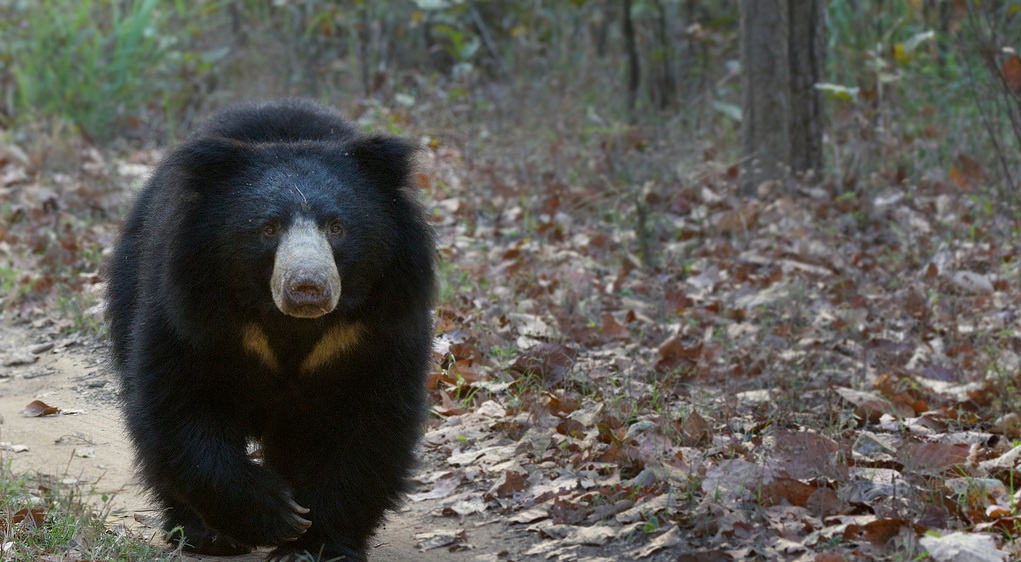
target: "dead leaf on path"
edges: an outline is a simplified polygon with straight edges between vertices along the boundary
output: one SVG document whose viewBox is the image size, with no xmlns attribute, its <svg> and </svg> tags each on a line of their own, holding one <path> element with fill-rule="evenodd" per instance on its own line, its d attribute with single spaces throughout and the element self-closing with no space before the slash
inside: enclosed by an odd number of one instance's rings
<svg viewBox="0 0 1021 562">
<path fill-rule="evenodd" d="M 798 432 L 790 431 L 781 431 L 774 436 L 776 445 L 772 453 L 776 467 L 786 473 L 790 478 L 804 480 L 822 477 L 839 481 L 846 480 L 848 473 L 847 463 L 843 462 L 840 447 L 835 441 L 815 432 L 807 431 Z"/>
<path fill-rule="evenodd" d="M 663 549 L 672 547 L 677 545 L 681 542 L 680 530 L 676 527 L 672 527 L 666 532 L 661 534 L 647 544 L 643 547 L 631 552 L 635 558 L 645 558 Z"/>
<path fill-rule="evenodd" d="M 463 517 L 478 513 L 484 513 L 487 509 L 487 505 L 486 500 L 479 496 L 474 492 L 470 492 L 462 495 L 462 499 L 455 501 L 449 505 L 444 506 L 441 512 L 444 516 L 455 516 Z"/>
<path fill-rule="evenodd" d="M 562 497 L 557 497 L 553 502 L 548 511 L 553 523 L 557 525 L 577 525 L 583 522 L 592 511 L 591 507 L 582 503 L 571 501 Z"/>
<path fill-rule="evenodd" d="M 702 351 L 701 343 L 688 342 L 683 338 L 675 336 L 667 339 L 658 347 L 659 358 L 655 365 L 656 372 L 665 373 L 671 371 L 688 372 L 695 366 Z"/>
<path fill-rule="evenodd" d="M 456 489 L 462 480 L 460 475 L 437 480 L 431 490 L 425 492 L 409 494 L 405 497 L 414 502 L 419 502 L 429 500 L 442 499 L 451 495 Z"/>
<path fill-rule="evenodd" d="M 809 497 L 817 490 L 816 486 L 793 479 L 789 478 L 776 478 L 762 488 L 763 498 L 768 505 L 779 505 L 785 502 L 791 506 L 806 507 Z"/>
<path fill-rule="evenodd" d="M 855 415 L 871 423 L 877 423 L 883 414 L 888 414 L 892 416 L 902 418 L 914 415 L 914 410 L 902 404 L 900 408 L 890 401 L 874 394 L 847 388 L 834 388 L 836 393 L 855 407 Z"/>
<path fill-rule="evenodd" d="M 1019 460 L 1021 460 L 1021 446 L 1017 446 L 998 457 L 980 462 L 978 467 L 982 470 L 991 474 L 1004 473 L 1011 474 L 1019 464 Z"/>
<path fill-rule="evenodd" d="M 25 407 L 23 414 L 29 417 L 38 417 L 54 415 L 60 413 L 60 409 L 55 407 L 50 406 L 39 400 L 34 400 Z"/>
<path fill-rule="evenodd" d="M 434 549 L 444 547 L 455 550 L 466 547 L 465 543 L 467 538 L 465 528 L 452 531 L 444 530 L 414 534 L 417 548 L 423 552 Z"/>
<path fill-rule="evenodd" d="M 692 411 L 689 415 L 684 418 L 680 429 L 684 446 L 695 446 L 701 443 L 710 442 L 712 438 L 712 429 L 708 422 L 696 411 Z"/>
<path fill-rule="evenodd" d="M 950 562 L 960 560 L 966 560 L 978 562 L 998 562 L 1007 559 L 1007 554 L 996 547 L 996 540 L 992 535 L 962 532 L 953 532 L 941 537 L 931 536 L 924 536 L 919 539 L 920 544 L 936 562 Z"/>
<path fill-rule="evenodd" d="M 903 463 L 905 472 L 941 473 L 950 468 L 960 466 L 966 463 L 970 450 L 970 446 L 966 444 L 956 444 L 935 442 L 919 443 L 909 443 L 904 444 L 898 455 L 898 459 Z"/>
<path fill-rule="evenodd" d="M 533 507 L 533 508 L 520 512 L 508 518 L 507 521 L 511 523 L 522 524 L 526 524 L 550 518 L 546 507 Z"/>
<path fill-rule="evenodd" d="M 45 509 L 31 508 L 22 508 L 10 517 L 10 525 L 17 525 L 25 521 L 29 521 L 34 525 L 38 527 L 43 525 L 47 511 Z M 0 518 L 0 531 L 6 531 L 7 520 Z"/>
<path fill-rule="evenodd" d="M 509 470 L 503 472 L 497 483 L 490 489 L 490 493 L 498 497 L 510 497 L 514 494 L 526 490 L 530 484 L 526 481 L 527 474 L 517 471 Z"/>
<path fill-rule="evenodd" d="M 848 525 L 844 532 L 843 536 L 844 540 L 853 540 L 859 536 L 878 546 L 883 546 L 900 533 L 902 529 L 907 528 L 919 534 L 925 531 L 920 527 L 915 525 L 909 521 L 902 519 L 885 518 L 875 520 L 860 526 L 855 524 Z"/>
<path fill-rule="evenodd" d="M 600 331 L 607 336 L 614 338 L 625 338 L 629 336 L 629 331 L 625 326 L 616 320 L 610 312 L 605 312 L 602 317 L 601 326 Z"/>
<path fill-rule="evenodd" d="M 521 376 L 538 375 L 541 379 L 545 388 L 551 388 L 561 384 L 572 367 L 577 356 L 577 351 L 562 345 L 553 343 L 542 343 L 533 346 L 523 351 L 510 367 L 511 372 Z"/>
<path fill-rule="evenodd" d="M 579 545 L 602 546 L 618 536 L 618 531 L 610 526 L 604 525 L 594 525 L 586 527 L 569 525 L 551 525 L 541 529 L 541 532 L 549 538 L 560 539 L 567 545 Z"/>
<path fill-rule="evenodd" d="M 433 404 L 432 411 L 441 416 L 455 416 L 463 414 L 466 411 L 463 404 L 452 399 L 447 392 L 438 389 L 437 393 L 440 399 L 440 404 Z"/>
</svg>

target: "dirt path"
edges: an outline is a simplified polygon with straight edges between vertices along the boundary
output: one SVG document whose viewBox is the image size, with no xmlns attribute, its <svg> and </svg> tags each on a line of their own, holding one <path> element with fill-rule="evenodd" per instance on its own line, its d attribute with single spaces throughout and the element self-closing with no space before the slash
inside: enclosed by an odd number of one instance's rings
<svg viewBox="0 0 1021 562">
<path fill-rule="evenodd" d="M 93 500 L 99 506 L 102 493 L 110 496 L 110 524 L 121 524 L 150 533 L 141 522 L 154 515 L 133 476 L 132 453 L 125 434 L 115 398 L 117 383 L 104 358 L 105 351 L 88 338 L 60 337 L 54 327 L 35 326 L 31 328 L 0 323 L 0 440 L 6 444 L 0 458 L 11 461 L 14 472 L 34 471 L 81 483 L 83 492 L 94 491 Z M 370 554 L 371 562 L 406 562 L 428 560 L 438 562 L 515 560 L 527 549 L 529 539 L 523 530 L 510 530 L 500 523 L 480 525 L 454 518 L 433 515 L 440 507 L 424 500 L 418 503 L 409 502 L 403 511 L 393 515 L 376 538 L 377 547 Z M 467 549 L 450 552 L 444 547 L 421 551 L 418 545 L 428 539 L 423 534 L 455 534 L 463 529 L 467 538 L 460 543 Z M 61 410 L 62 414 L 30 418 L 22 412 L 35 399 Z M 185 560 L 225 560 L 241 562 L 262 560 L 264 552 L 240 557 L 196 557 Z M 22 446 L 28 447 L 24 452 L 13 452 Z"/>
</svg>

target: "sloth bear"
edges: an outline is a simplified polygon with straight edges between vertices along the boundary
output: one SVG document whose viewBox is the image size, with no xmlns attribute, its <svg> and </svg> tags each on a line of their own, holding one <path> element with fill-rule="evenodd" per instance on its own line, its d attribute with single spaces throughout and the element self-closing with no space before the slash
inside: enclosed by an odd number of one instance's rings
<svg viewBox="0 0 1021 562">
<path fill-rule="evenodd" d="M 218 555 L 244 554 L 257 546 L 275 546 L 268 560 L 365 560 L 368 541 L 387 509 L 395 507 L 404 491 L 425 413 L 425 377 L 431 358 L 435 242 L 412 183 L 415 144 L 394 137 L 363 135 L 334 111 L 308 101 L 286 100 L 237 106 L 214 115 L 158 165 L 130 212 L 109 265 L 107 302 L 113 362 L 121 377 L 125 419 L 136 453 L 141 479 L 162 511 L 169 541 L 190 551 Z M 262 445 L 262 462 L 251 459 L 248 448 L 252 442 Z"/>
</svg>

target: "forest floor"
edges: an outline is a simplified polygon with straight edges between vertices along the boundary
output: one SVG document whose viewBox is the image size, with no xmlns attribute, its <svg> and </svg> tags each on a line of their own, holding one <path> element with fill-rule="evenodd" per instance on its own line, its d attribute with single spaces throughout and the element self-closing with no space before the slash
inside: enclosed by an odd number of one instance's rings
<svg viewBox="0 0 1021 562">
<path fill-rule="evenodd" d="M 15 473 L 31 473 L 80 491 L 97 512 L 104 514 L 109 527 L 150 539 L 160 545 L 154 513 L 134 475 L 133 453 L 126 436 L 116 395 L 117 380 L 107 361 L 105 344 L 91 337 L 61 336 L 50 321 L 30 325 L 0 325 L 0 350 L 13 351 L 3 356 L 6 363 L 0 383 L 0 445 L 4 450 L 0 455 Z M 442 498 L 419 497 L 389 517 L 373 542 L 370 557 L 371 562 L 418 562 L 424 559 L 439 562 L 525 560 L 539 539 L 523 525 L 511 525 L 498 515 L 463 518 L 444 509 Z M 260 549 L 249 555 L 228 557 L 180 555 L 181 561 L 215 561 L 254 562 L 263 560 L 269 549 Z M 601 556 L 582 558 L 588 560 L 625 560 L 627 550 L 620 547 L 602 551 Z M 421 477 L 430 473 L 429 466 L 443 462 L 435 454 L 424 453 Z M 41 403 L 60 411 L 40 414 Z M 431 487 L 418 481 L 419 495 Z"/>
<path fill-rule="evenodd" d="M 990 190 L 983 171 L 972 166 L 927 170 L 909 179 L 902 169 L 879 170 L 866 180 L 763 186 L 756 198 L 736 195 L 737 168 L 713 161 L 711 149 L 656 181 L 625 182 L 623 169 L 674 169 L 671 140 L 633 129 L 623 138 L 584 145 L 530 137 L 474 150 L 456 139 L 431 138 L 419 182 L 438 235 L 442 292 L 437 312 L 436 364 L 428 380 L 433 403 L 414 492 L 381 533 L 372 560 L 548 560 L 590 562 L 612 560 L 905 560 L 928 556 L 937 561 L 1017 559 L 1019 531 L 1021 435 L 1021 296 L 1016 194 Z M 11 146 L 0 152 L 0 255 L 6 324 L 0 331 L 0 429 L 13 469 L 58 475 L 113 494 L 110 524 L 132 526 L 150 514 L 134 483 L 99 327 L 100 266 L 135 187 L 158 159 L 157 153 L 104 154 L 93 148 L 65 148 L 71 167 L 57 173 Z M 61 412 L 32 418 L 22 412 L 35 399 Z"/>
</svg>

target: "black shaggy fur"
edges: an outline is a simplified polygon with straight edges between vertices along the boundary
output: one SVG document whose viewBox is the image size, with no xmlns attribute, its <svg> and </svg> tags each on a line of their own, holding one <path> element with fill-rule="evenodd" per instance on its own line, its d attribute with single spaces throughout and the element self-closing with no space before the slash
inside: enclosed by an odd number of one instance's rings
<svg viewBox="0 0 1021 562">
<path fill-rule="evenodd" d="M 431 356 L 434 244 L 411 182 L 413 145 L 397 138 L 362 135 L 335 112 L 311 102 L 288 100 L 241 106 L 218 113 L 164 159 L 141 192 L 110 263 L 108 309 L 114 364 L 122 375 L 124 410 L 143 480 L 162 509 L 170 538 L 195 551 L 220 555 L 244 553 L 261 544 L 275 547 L 271 560 L 298 560 L 307 555 L 364 560 L 368 539 L 404 490 L 425 409 L 424 379 Z M 328 237 L 343 287 L 335 310 L 315 319 L 284 315 L 274 304 L 269 286 L 279 234 L 300 219 L 343 227 Z M 265 460 L 254 463 L 245 450 L 251 439 L 261 443 Z"/>
</svg>

